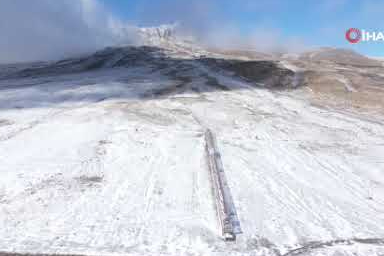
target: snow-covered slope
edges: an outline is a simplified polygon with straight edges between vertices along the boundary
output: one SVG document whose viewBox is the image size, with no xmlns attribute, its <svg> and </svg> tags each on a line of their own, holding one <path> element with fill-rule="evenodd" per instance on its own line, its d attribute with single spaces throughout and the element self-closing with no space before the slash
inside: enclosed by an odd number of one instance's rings
<svg viewBox="0 0 384 256">
<path fill-rule="evenodd" d="M 155 27 L 148 27 L 138 28 L 137 33 L 140 39 L 141 44 L 151 46 L 164 48 L 172 52 L 175 57 L 176 54 L 179 58 L 192 57 L 198 57 L 204 55 L 210 54 L 208 51 L 198 45 L 195 41 L 193 37 L 181 34 L 178 24 L 172 24 L 168 25 L 164 25 Z"/>
<path fill-rule="evenodd" d="M 48 253 L 102 255 L 301 255 L 380 255 L 384 253 L 384 154 L 384 124 L 379 119 L 312 105 L 305 89 L 271 91 L 256 87 L 252 82 L 221 71 L 202 60 L 179 59 L 167 51 L 139 52 L 126 48 L 122 50 L 110 49 L 107 55 L 99 55 L 103 65 L 93 66 L 95 56 L 8 73 L 0 83 L 0 251 L 24 253 Z M 204 148 L 204 131 L 207 127 L 213 130 L 218 139 L 224 165 L 244 233 L 236 243 L 225 243 L 221 238 L 216 216 Z M 270 63 L 265 62 L 267 74 L 292 74 Z"/>
</svg>

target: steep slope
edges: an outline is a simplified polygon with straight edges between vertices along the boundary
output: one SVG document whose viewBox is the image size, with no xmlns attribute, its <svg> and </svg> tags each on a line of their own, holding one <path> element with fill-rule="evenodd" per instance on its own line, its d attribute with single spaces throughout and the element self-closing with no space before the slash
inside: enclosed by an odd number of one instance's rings
<svg viewBox="0 0 384 256">
<path fill-rule="evenodd" d="M 245 61 L 194 57 L 186 54 L 181 58 L 178 51 L 153 47 L 108 48 L 93 55 L 64 61 L 8 70 L 0 81 L 0 199 L 0 252 L 102 255 L 291 255 L 379 255 L 384 253 L 384 181 L 382 173 L 384 166 L 384 124 L 378 115 L 360 114 L 352 109 L 339 109 L 325 101 L 315 106 L 310 84 L 304 87 L 291 86 L 298 72 L 313 72 L 315 67 L 324 74 L 334 67 L 295 60 Z M 235 243 L 225 243 L 221 238 L 216 216 L 204 148 L 204 130 L 208 127 L 216 134 L 225 169 L 244 232 Z M 312 82 L 305 73 L 306 83 Z M 278 85 L 280 90 L 270 90 Z"/>
</svg>

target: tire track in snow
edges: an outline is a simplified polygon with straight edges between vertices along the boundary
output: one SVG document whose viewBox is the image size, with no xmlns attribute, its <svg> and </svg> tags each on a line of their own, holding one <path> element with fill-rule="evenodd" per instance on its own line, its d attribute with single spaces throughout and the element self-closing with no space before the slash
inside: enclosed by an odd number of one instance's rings
<svg viewBox="0 0 384 256">
<path fill-rule="evenodd" d="M 136 245 L 138 246 L 142 243 L 144 234 L 147 229 L 149 225 L 150 217 L 153 211 L 152 209 L 155 201 L 156 192 L 156 188 L 158 185 L 159 170 L 158 168 L 161 164 L 162 159 L 164 159 L 164 155 L 160 151 L 159 154 L 155 156 L 152 156 L 153 159 L 150 165 L 151 170 L 147 177 L 144 181 L 148 181 L 145 189 L 144 196 L 144 211 L 142 217 L 139 222 L 140 226 L 136 235 Z"/>
<path fill-rule="evenodd" d="M 309 242 L 302 246 L 296 249 L 291 250 L 283 254 L 276 250 L 270 250 L 276 256 L 294 256 L 307 255 L 312 252 L 317 250 L 324 249 L 328 249 L 339 246 L 352 246 L 356 244 L 370 245 L 375 246 L 384 246 L 384 238 L 363 238 L 365 239 L 357 238 L 350 239 L 340 239 L 325 241 L 315 241 Z M 26 253 L 8 252 L 0 252 L 0 256 L 91 256 L 84 254 L 57 254 L 35 253 Z M 103 255 L 102 253 L 98 255 Z"/>
<path fill-rule="evenodd" d="M 200 204 L 198 196 L 199 192 L 198 179 L 198 171 L 196 170 L 194 170 L 192 174 L 192 186 L 191 203 L 190 202 L 191 210 L 191 214 L 195 215 L 196 214 L 198 213 L 198 209 L 200 206 Z"/>
<path fill-rule="evenodd" d="M 53 111 L 56 109 L 54 109 L 49 113 L 43 116 L 39 119 L 32 121 L 26 124 L 25 126 L 10 132 L 6 135 L 0 136 L 0 142 L 3 142 L 11 139 L 19 135 L 24 132 L 32 129 L 39 125 L 47 122 L 51 119 L 61 114 L 80 109 L 89 106 L 93 104 L 96 104 L 105 100 L 106 99 L 100 99 L 100 100 L 93 102 L 84 104 L 80 106 L 74 107 L 69 107 L 59 108 L 61 109 L 57 111 Z"/>
<path fill-rule="evenodd" d="M 90 181 L 98 179 L 103 183 L 105 166 L 104 165 L 104 159 L 107 153 L 106 149 L 106 145 L 108 140 L 99 140 L 97 144 L 93 150 L 93 155 L 89 158 L 82 160 L 78 165 L 68 167 L 68 169 L 73 169 L 80 168 L 80 171 L 76 172 L 80 175 L 74 178 L 77 182 L 89 188 Z M 78 209 L 87 205 L 89 198 L 83 190 L 81 190 L 78 199 L 73 203 L 69 209 L 58 216 L 55 220 L 55 226 L 58 227 L 63 226 L 67 226 L 68 219 L 69 219 L 76 215 Z M 55 243 L 59 243 L 69 241 L 71 241 L 72 234 L 66 234 L 61 236 L 59 240 L 55 241 Z M 98 239 L 97 235 L 96 237 L 90 239 L 87 243 L 92 244 Z M 102 196 L 107 192 L 104 189 Z"/>
<path fill-rule="evenodd" d="M 70 109 L 65 109 L 51 113 L 48 114 L 37 120 L 35 120 L 26 124 L 25 126 L 10 132 L 7 134 L 0 137 L 0 142 L 3 142 L 11 139 L 26 131 L 30 130 L 41 124 L 45 123 L 48 120 L 55 117 L 56 116 L 70 110 L 74 110 L 72 108 L 69 110 Z"/>
<path fill-rule="evenodd" d="M 350 246 L 356 244 L 361 244 L 379 246 L 384 246 L 384 238 L 369 238 L 363 239 L 357 238 L 353 238 L 351 239 L 339 239 L 327 241 L 315 241 L 306 243 L 306 244 L 299 248 L 290 251 L 284 254 L 276 255 L 279 256 L 292 256 L 303 255 L 307 253 L 309 253 L 315 250 L 324 249 L 333 247 L 341 245 L 346 245 Z"/>
<path fill-rule="evenodd" d="M 0 142 L 3 142 L 11 139 L 24 132 L 25 131 L 33 129 L 33 128 L 42 123 L 44 118 L 40 120 L 36 120 L 29 123 L 25 126 L 16 130 L 12 131 L 9 133 L 0 137 Z"/>
</svg>

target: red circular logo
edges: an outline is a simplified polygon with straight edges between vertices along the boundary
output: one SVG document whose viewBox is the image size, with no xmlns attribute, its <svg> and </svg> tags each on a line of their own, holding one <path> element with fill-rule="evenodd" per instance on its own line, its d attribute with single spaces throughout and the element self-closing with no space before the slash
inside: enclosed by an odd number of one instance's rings
<svg viewBox="0 0 384 256">
<path fill-rule="evenodd" d="M 355 28 L 349 28 L 351 29 L 347 30 L 346 34 L 346 38 L 349 42 L 353 44 L 358 43 L 361 39 L 362 35 L 360 30 Z"/>
</svg>

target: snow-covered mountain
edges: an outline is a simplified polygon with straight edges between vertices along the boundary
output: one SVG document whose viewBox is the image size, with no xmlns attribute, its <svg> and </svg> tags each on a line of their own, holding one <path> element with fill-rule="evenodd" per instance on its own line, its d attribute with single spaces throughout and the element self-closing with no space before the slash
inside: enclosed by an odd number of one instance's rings
<svg viewBox="0 0 384 256">
<path fill-rule="evenodd" d="M 89 55 L 55 62 L 0 66 L 0 252 L 97 255 L 335 255 L 380 255 L 384 253 L 384 155 L 383 66 L 334 60 L 319 52 L 297 56 L 289 55 L 268 59 L 268 55 L 242 51 L 238 59 L 235 51 L 209 51 L 175 35 L 171 26 L 140 29 L 145 46 L 129 46 L 111 47 Z M 230 188 L 243 231 L 236 242 L 223 242 L 217 218 L 210 174 L 208 170 L 204 134 L 208 127 L 215 134 Z M 349 55 L 344 51 L 336 50 L 333 54 Z"/>
<path fill-rule="evenodd" d="M 139 28 L 139 32 L 143 39 L 143 40 L 148 42 L 149 43 L 155 44 L 157 45 L 165 41 L 173 41 L 177 40 L 176 34 L 176 30 L 177 26 L 176 24 L 172 25 L 165 25 L 154 27 L 147 27 Z"/>
<path fill-rule="evenodd" d="M 178 55 L 179 58 L 188 57 L 198 57 L 202 55 L 206 55 L 210 53 L 202 47 L 197 44 L 195 40 L 192 36 L 188 36 L 181 33 L 178 24 L 172 24 L 170 25 L 165 25 L 154 27 L 146 27 L 138 29 L 138 33 L 140 40 L 141 44 L 151 46 L 159 47 L 167 49 L 173 51 L 173 53 Z"/>
</svg>

